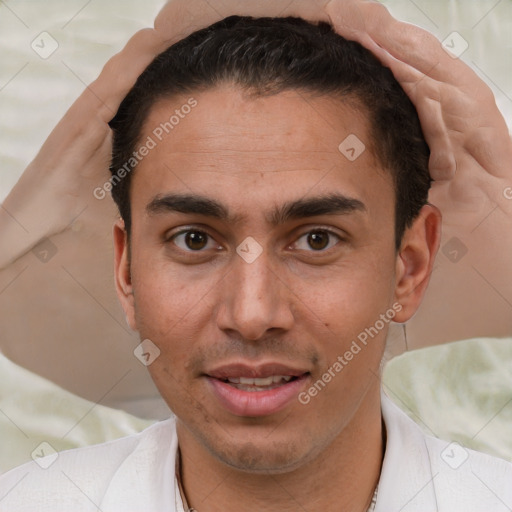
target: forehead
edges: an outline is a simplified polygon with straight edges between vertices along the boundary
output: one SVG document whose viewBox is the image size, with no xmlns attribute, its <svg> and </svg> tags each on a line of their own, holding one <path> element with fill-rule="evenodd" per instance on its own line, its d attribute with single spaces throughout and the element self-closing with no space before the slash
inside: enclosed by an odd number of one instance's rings
<svg viewBox="0 0 512 512">
<path fill-rule="evenodd" d="M 203 92 L 158 101 L 152 108 L 142 130 L 139 145 L 151 139 L 153 148 L 138 164 L 132 180 L 132 209 L 144 208 L 155 196 L 173 192 L 193 193 L 210 196 L 246 211 L 253 206 L 299 198 L 311 193 L 318 194 L 336 191 L 368 203 L 387 201 L 392 210 L 395 201 L 391 174 L 383 169 L 374 153 L 366 110 L 355 101 L 345 102 L 330 96 L 316 96 L 304 91 L 287 91 L 270 96 L 250 96 L 238 87 L 226 84 Z"/>
</svg>

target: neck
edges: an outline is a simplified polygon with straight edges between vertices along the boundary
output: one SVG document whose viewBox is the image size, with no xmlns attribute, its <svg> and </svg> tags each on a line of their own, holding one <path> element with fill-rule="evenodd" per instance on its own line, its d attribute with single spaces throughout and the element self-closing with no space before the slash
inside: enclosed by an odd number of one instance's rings
<svg viewBox="0 0 512 512">
<path fill-rule="evenodd" d="M 380 404 L 380 387 L 368 391 L 359 408 L 352 419 L 328 447 L 307 464 L 286 473 L 258 474 L 239 471 L 222 463 L 198 443 L 191 442 L 190 435 L 178 421 L 178 434 L 181 457 L 181 476 L 183 489 L 189 506 L 200 512 L 279 512 L 302 510 L 343 510 L 349 512 L 367 512 L 380 476 L 384 448 Z"/>
</svg>

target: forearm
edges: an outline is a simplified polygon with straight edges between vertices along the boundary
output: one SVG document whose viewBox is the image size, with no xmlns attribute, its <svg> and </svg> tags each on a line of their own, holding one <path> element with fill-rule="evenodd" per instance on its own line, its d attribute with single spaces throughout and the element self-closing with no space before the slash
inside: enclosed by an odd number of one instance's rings
<svg viewBox="0 0 512 512">
<path fill-rule="evenodd" d="M 0 270 L 5 268 L 34 247 L 46 236 L 48 227 L 45 223 L 45 212 L 37 211 L 34 207 L 38 199 L 33 197 L 34 185 L 22 177 L 12 190 L 0 207 L 0 238 L 1 242 L 0 259 Z M 48 205 L 55 204 L 55 201 L 48 200 Z"/>
</svg>

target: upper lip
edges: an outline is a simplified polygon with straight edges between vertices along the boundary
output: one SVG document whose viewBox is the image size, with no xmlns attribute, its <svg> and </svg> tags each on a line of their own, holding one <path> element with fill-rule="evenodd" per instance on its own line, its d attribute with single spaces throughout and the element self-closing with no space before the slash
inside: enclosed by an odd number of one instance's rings
<svg viewBox="0 0 512 512">
<path fill-rule="evenodd" d="M 226 364 L 205 372 L 208 376 L 219 379 L 224 379 L 240 377 L 249 378 L 265 378 L 271 376 L 279 376 L 277 375 L 298 377 L 309 372 L 306 369 L 287 365 L 275 362 L 269 362 L 257 365 L 242 363 L 236 363 Z"/>
</svg>

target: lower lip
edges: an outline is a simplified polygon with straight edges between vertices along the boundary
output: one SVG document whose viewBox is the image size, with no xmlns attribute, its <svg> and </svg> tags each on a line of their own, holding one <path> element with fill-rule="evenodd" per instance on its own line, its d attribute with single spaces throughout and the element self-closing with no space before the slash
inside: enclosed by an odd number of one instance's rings
<svg viewBox="0 0 512 512">
<path fill-rule="evenodd" d="M 235 415 L 249 417 L 264 416 L 276 413 L 282 410 L 291 402 L 296 399 L 308 375 L 304 375 L 294 380 L 267 391 L 244 391 L 216 378 L 206 377 L 212 388 L 214 393 L 225 409 Z"/>
</svg>

